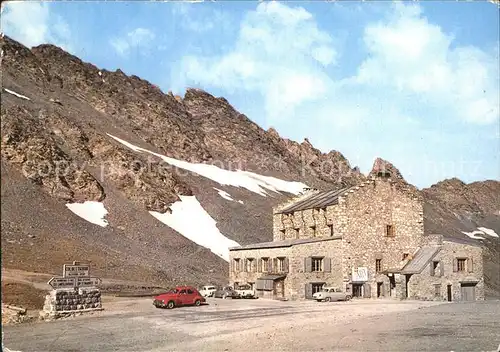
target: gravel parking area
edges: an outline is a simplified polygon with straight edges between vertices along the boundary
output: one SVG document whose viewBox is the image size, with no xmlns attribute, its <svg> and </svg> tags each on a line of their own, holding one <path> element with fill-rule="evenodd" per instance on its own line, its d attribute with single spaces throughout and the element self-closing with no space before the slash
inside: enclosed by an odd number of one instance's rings
<svg viewBox="0 0 500 352">
<path fill-rule="evenodd" d="M 97 314 L 58 321 L 5 327 L 5 346 L 13 350 L 26 351 L 204 351 L 333 351 L 423 351 L 494 351 L 498 345 L 495 326 L 499 306 L 499 302 L 483 302 L 464 304 L 409 301 L 367 300 L 325 303 L 311 302 L 284 302 L 264 300 L 236 300 L 208 299 L 208 305 L 197 307 L 184 307 L 170 310 L 153 308 L 151 299 L 116 299 L 105 298 L 104 303 L 105 311 Z"/>
</svg>

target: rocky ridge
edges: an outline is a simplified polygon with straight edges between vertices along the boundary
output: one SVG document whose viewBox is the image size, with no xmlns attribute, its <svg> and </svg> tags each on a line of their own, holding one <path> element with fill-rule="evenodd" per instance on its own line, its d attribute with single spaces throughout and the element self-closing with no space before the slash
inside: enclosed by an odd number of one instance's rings
<svg viewBox="0 0 500 352">
<path fill-rule="evenodd" d="M 165 284 L 181 281 L 196 284 L 223 283 L 226 277 L 227 264 L 208 250 L 193 243 L 150 216 L 147 211 L 166 212 L 179 197 L 195 195 L 223 233 L 242 244 L 271 240 L 271 208 L 289 198 L 287 194 L 272 194 L 265 197 L 234 187 L 226 188 L 212 181 L 179 170 L 156 157 L 132 151 L 108 136 L 114 135 L 138 146 L 174 158 L 195 163 L 209 163 L 228 170 L 247 170 L 287 180 L 301 181 L 314 188 L 327 189 L 355 185 L 367 178 L 339 152 L 322 153 L 306 139 L 301 143 L 282 138 L 275 129 L 264 130 L 231 106 L 227 100 L 198 89 L 188 89 L 183 97 L 165 94 L 157 87 L 135 76 L 128 76 L 120 70 L 112 72 L 100 69 L 75 57 L 52 45 L 43 45 L 30 49 L 5 36 L 1 39 L 2 53 L 2 87 L 26 95 L 27 100 L 2 91 L 1 122 L 2 154 L 2 240 L 4 266 L 58 272 L 60 264 L 80 256 L 93 259 L 98 274 Z M 471 231 L 481 225 L 500 232 L 500 183 L 496 181 L 475 182 L 467 185 L 458 180 L 446 180 L 422 191 L 407 183 L 394 165 L 378 158 L 369 177 L 387 170 L 398 187 L 425 199 L 425 227 L 428 234 L 437 232 L 468 239 L 461 231 Z M 110 226 L 99 229 L 65 211 L 64 202 L 100 201 L 115 210 L 109 214 Z M 244 206 L 223 200 L 213 188 L 225 188 L 234 198 L 244 201 Z M 40 258 L 52 250 L 62 251 L 42 264 L 33 263 L 30 258 Z M 44 217 L 38 217 L 41 202 L 45 205 Z"/>
</svg>

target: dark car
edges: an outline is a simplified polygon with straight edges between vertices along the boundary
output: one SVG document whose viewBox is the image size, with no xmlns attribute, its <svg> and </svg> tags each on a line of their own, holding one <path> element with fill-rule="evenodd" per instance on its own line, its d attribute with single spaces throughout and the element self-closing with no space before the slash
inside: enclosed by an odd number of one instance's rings
<svg viewBox="0 0 500 352">
<path fill-rule="evenodd" d="M 227 298 L 236 298 L 239 296 L 238 295 L 232 286 L 226 286 L 222 288 L 219 288 L 214 292 L 213 297 L 218 298 L 226 299 Z"/>
<path fill-rule="evenodd" d="M 167 292 L 154 297 L 153 304 L 158 308 L 166 308 L 170 309 L 181 306 L 190 305 L 200 306 L 202 303 L 206 302 L 205 298 L 199 293 L 197 289 L 191 286 L 178 286 L 173 289 Z"/>
</svg>

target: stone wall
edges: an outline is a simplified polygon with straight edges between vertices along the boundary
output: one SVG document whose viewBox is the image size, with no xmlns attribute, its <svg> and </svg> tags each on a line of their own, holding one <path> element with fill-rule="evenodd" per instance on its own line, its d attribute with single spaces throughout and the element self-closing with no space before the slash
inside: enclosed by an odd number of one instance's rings
<svg viewBox="0 0 500 352">
<path fill-rule="evenodd" d="M 368 271 L 368 281 L 371 291 L 370 297 L 377 297 L 377 282 L 382 282 L 384 286 L 384 291 L 388 293 L 389 278 L 384 274 L 376 272 L 376 260 L 381 259 L 381 271 L 400 268 L 404 265 L 403 257 L 405 253 L 410 256 L 418 249 L 423 233 L 423 205 L 420 199 L 414 198 L 396 188 L 390 180 L 379 178 L 363 184 L 353 192 L 347 193 L 339 203 L 340 207 L 340 219 L 345 222 L 344 228 L 340 230 L 343 237 L 342 243 L 343 253 L 343 275 L 347 278 L 351 277 L 352 268 L 367 267 Z M 392 225 L 394 230 L 394 237 L 388 237 L 386 233 L 387 225 Z"/>
<path fill-rule="evenodd" d="M 297 211 L 291 214 L 273 214 L 273 240 L 276 241 L 292 239 L 322 238 L 335 236 L 339 234 L 342 226 L 340 214 L 340 207 L 336 204 L 319 209 L 308 209 L 301 211 Z"/>
<path fill-rule="evenodd" d="M 447 285 L 452 285 L 452 300 L 457 301 L 461 300 L 461 288 L 460 281 L 477 281 L 475 292 L 476 300 L 484 300 L 483 257 L 482 249 L 480 246 L 451 242 L 445 239 L 442 243 L 441 250 L 423 270 L 420 274 L 415 274 L 411 276 L 408 282 L 408 298 L 412 299 L 431 300 L 447 300 Z M 463 272 L 454 271 L 455 258 L 467 258 L 466 270 Z M 434 275 L 431 274 L 433 262 L 442 262 L 443 268 L 442 277 L 438 265 L 438 269 L 434 271 Z M 438 287 L 439 293 L 436 292 L 436 285 L 440 285 Z"/>
<path fill-rule="evenodd" d="M 337 237 L 311 243 L 299 244 L 286 247 L 260 249 L 234 250 L 230 251 L 230 284 L 251 282 L 255 283 L 258 278 L 269 273 L 279 273 L 274 266 L 271 271 L 264 273 L 260 270 L 258 263 L 258 259 L 263 258 L 271 258 L 286 257 L 288 266 L 285 270 L 286 276 L 284 284 L 284 294 L 286 298 L 293 299 L 305 299 L 305 288 L 307 283 L 323 283 L 334 286 L 342 287 L 341 248 L 341 239 Z M 330 264 L 327 268 L 324 263 L 323 269 L 328 269 L 328 271 L 318 272 L 314 272 L 306 271 L 305 259 L 309 257 L 324 257 L 324 261 L 328 260 Z M 251 272 L 245 271 L 244 267 L 246 258 L 254 258 L 256 261 L 255 271 Z M 239 270 L 235 271 L 234 259 L 239 258 L 240 262 Z"/>
<path fill-rule="evenodd" d="M 290 251 L 291 256 L 289 262 L 290 266 L 290 270 L 285 281 L 285 292 L 286 296 L 293 300 L 298 299 L 305 299 L 305 294 L 306 284 L 313 283 L 323 283 L 328 286 L 333 286 L 343 288 L 341 239 L 337 239 L 327 240 L 319 242 L 310 243 L 293 246 Z M 305 259 L 309 257 L 324 257 L 324 260 L 330 260 L 330 268 L 328 272 L 310 272 L 306 271 Z"/>
<path fill-rule="evenodd" d="M 92 310 L 97 310 L 102 309 L 101 295 L 100 290 L 94 287 L 87 287 L 83 288 L 69 288 L 52 290 L 46 297 L 45 304 L 43 310 L 47 313 L 73 312 Z"/>
</svg>

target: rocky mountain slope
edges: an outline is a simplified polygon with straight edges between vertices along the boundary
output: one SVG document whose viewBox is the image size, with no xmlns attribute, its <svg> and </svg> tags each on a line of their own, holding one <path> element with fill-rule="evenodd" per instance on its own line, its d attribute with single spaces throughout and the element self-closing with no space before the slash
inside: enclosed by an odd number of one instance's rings
<svg viewBox="0 0 500 352">
<path fill-rule="evenodd" d="M 300 143 L 281 138 L 275 129 L 264 130 L 232 107 L 226 100 L 197 89 L 188 89 L 183 97 L 174 96 L 135 76 L 128 76 L 119 70 L 112 72 L 100 69 L 75 57 L 52 45 L 42 45 L 29 49 L 4 35 L 1 40 L 2 51 L 1 138 L 1 181 L 2 267 L 59 274 L 62 263 L 75 260 L 91 261 L 93 274 L 165 285 L 183 282 L 197 284 L 226 283 L 228 265 L 224 258 L 223 247 L 235 243 L 243 244 L 271 240 L 271 208 L 307 187 L 330 189 L 354 184 L 366 178 L 339 152 L 322 153 L 305 140 Z M 500 232 L 500 183 L 494 180 L 466 185 L 457 180 L 447 180 L 421 192 L 408 184 L 394 166 L 378 158 L 374 164 L 374 173 L 386 167 L 402 186 L 426 198 L 426 231 L 443 233 L 475 241 L 461 231 L 473 231 L 482 226 Z M 94 224 L 75 214 L 74 204 L 81 206 L 78 211 L 100 217 Z"/>
</svg>

